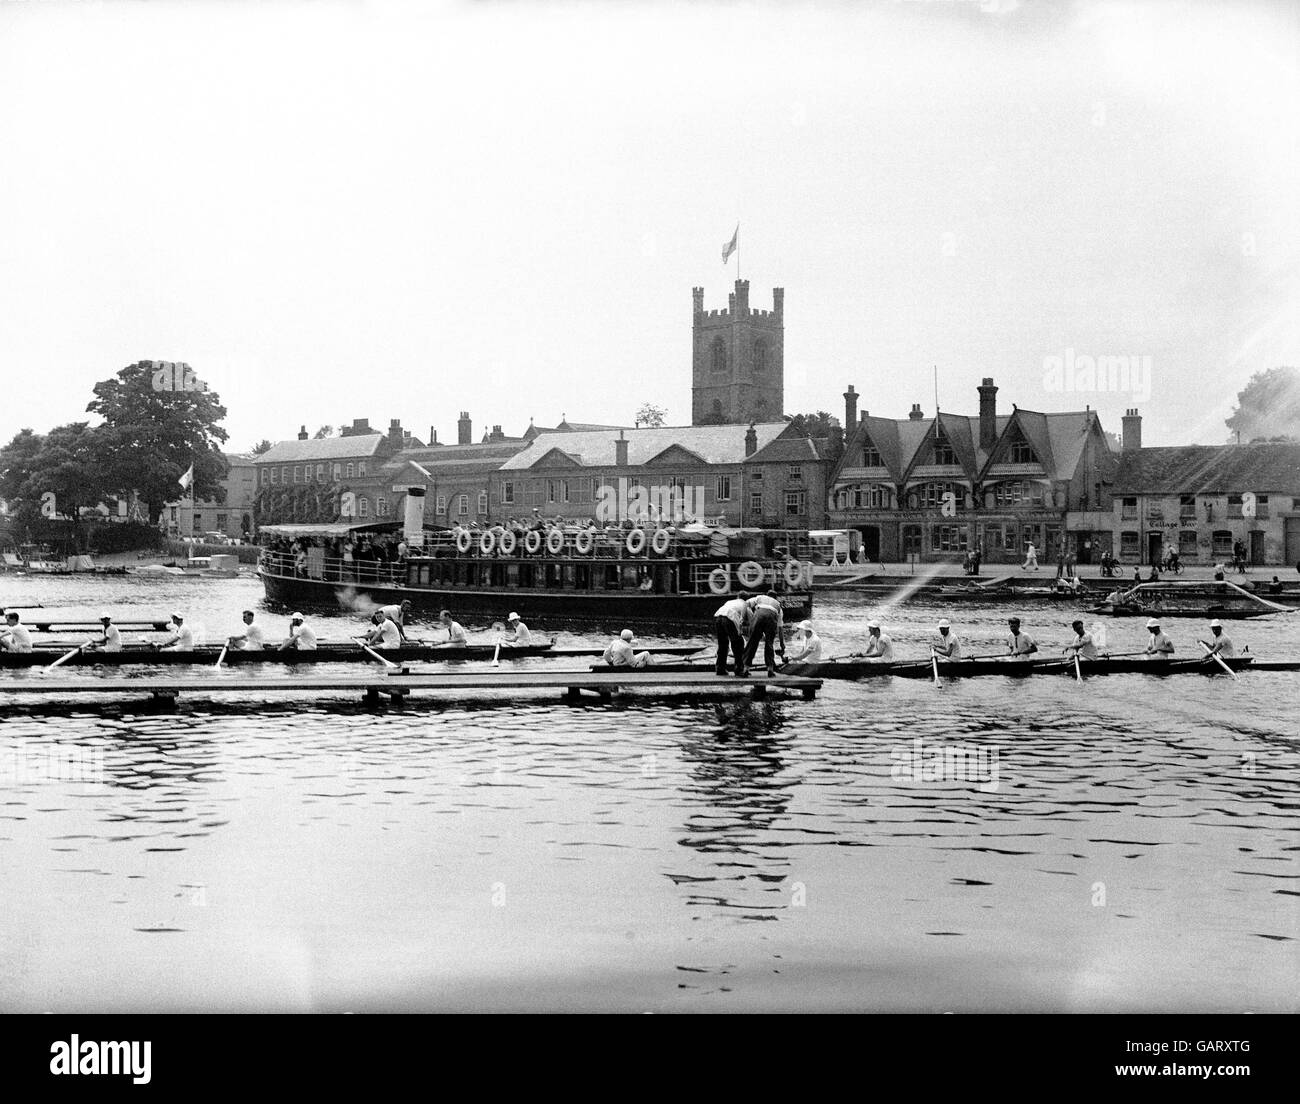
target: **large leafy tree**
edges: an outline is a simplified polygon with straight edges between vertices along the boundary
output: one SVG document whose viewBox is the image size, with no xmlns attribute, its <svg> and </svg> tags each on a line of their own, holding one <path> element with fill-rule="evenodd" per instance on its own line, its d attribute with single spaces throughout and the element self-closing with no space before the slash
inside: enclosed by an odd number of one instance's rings
<svg viewBox="0 0 1300 1104">
<path fill-rule="evenodd" d="M 223 502 L 226 494 L 221 482 L 230 469 L 219 447 L 229 436 L 220 424 L 226 413 L 215 391 L 154 388 L 156 363 L 142 360 L 119 371 L 116 377 L 94 385 L 95 397 L 86 410 L 103 418 L 102 435 L 107 480 L 121 492 L 136 491 L 148 508 L 150 521 L 156 524 L 165 505 L 181 497 L 178 479 L 193 464 L 194 476 L 192 491 L 194 499 Z"/>
<path fill-rule="evenodd" d="M 826 457 L 833 462 L 838 460 L 844 449 L 844 431 L 837 417 L 825 411 L 795 415 L 789 420 L 800 434 L 826 440 Z"/>
<path fill-rule="evenodd" d="M 664 426 L 667 413 L 665 409 L 652 403 L 647 402 L 642 404 L 635 414 L 635 426 L 639 427 L 656 428 Z"/>
<path fill-rule="evenodd" d="M 0 453 L 0 494 L 9 501 L 21 523 L 28 529 L 40 517 L 44 495 L 53 494 L 56 513 L 73 520 L 75 532 L 80 536 L 79 516 L 82 509 L 99 505 L 111 492 L 98 431 L 83 421 L 55 427 L 46 435 L 35 434 L 29 429 L 22 430 Z"/>
<path fill-rule="evenodd" d="M 1232 434 L 1231 440 L 1246 442 L 1261 440 L 1300 441 L 1300 369 L 1292 367 L 1278 367 L 1267 371 L 1256 373 L 1238 395 L 1238 405 L 1226 423 Z"/>
</svg>

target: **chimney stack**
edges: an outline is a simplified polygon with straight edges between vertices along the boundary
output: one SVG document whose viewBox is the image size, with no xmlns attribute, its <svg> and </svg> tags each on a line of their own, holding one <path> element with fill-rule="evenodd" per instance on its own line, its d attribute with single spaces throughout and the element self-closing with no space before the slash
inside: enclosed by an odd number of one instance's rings
<svg viewBox="0 0 1300 1104">
<path fill-rule="evenodd" d="M 615 462 L 617 467 L 624 467 L 628 466 L 628 442 L 625 438 L 624 430 L 620 430 L 619 438 L 615 440 Z"/>
<path fill-rule="evenodd" d="M 996 414 L 996 396 L 998 389 L 994 384 L 993 377 L 985 377 L 978 389 L 979 397 L 979 442 L 981 450 L 987 452 L 991 451 L 997 441 Z"/>
<path fill-rule="evenodd" d="M 436 427 L 430 425 L 429 442 L 428 442 L 430 446 L 435 446 L 439 444 L 437 437 L 437 432 Z"/>
<path fill-rule="evenodd" d="M 1132 451 L 1140 450 L 1142 446 L 1142 419 L 1136 408 L 1126 409 L 1122 422 L 1122 451 L 1126 453 Z"/>
<path fill-rule="evenodd" d="M 309 440 L 309 436 L 305 425 L 301 425 L 297 439 L 301 441 Z"/>
<path fill-rule="evenodd" d="M 388 433 L 389 442 L 395 447 L 399 449 L 403 446 L 404 439 L 403 432 L 400 423 L 400 419 L 392 418 L 390 422 Z"/>
<path fill-rule="evenodd" d="M 465 445 L 472 443 L 472 423 L 467 411 L 461 411 L 458 421 L 458 444 Z"/>
<path fill-rule="evenodd" d="M 748 457 L 754 454 L 757 450 L 757 435 L 755 426 L 752 422 L 748 428 L 745 438 L 745 456 Z"/>
<path fill-rule="evenodd" d="M 914 403 L 909 413 L 909 420 L 915 421 L 923 419 L 924 415 L 919 403 Z"/>
<path fill-rule="evenodd" d="M 857 421 L 857 406 L 858 396 L 853 385 L 849 384 L 843 396 L 845 403 L 845 416 L 844 427 L 846 432 L 850 430 Z"/>
</svg>

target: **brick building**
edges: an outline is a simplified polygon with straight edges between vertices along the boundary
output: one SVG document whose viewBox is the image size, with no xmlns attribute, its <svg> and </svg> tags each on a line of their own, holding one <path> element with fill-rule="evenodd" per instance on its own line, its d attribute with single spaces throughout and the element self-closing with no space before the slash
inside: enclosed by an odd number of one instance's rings
<svg viewBox="0 0 1300 1104">
<path fill-rule="evenodd" d="M 167 505 L 162 519 L 170 536 L 198 537 L 208 533 L 220 533 L 229 538 L 249 540 L 254 530 L 257 483 L 256 458 L 250 454 L 227 454 L 229 470 L 222 483 L 226 492 L 224 502 L 183 500 Z"/>
</svg>

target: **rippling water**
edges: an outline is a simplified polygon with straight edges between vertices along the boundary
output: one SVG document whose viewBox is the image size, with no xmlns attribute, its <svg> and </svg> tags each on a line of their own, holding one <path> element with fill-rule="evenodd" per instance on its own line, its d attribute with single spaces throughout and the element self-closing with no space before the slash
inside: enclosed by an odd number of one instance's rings
<svg viewBox="0 0 1300 1104">
<path fill-rule="evenodd" d="M 344 698 L 186 704 L 174 716 L 70 705 L 66 713 L 5 710 L 0 721 L 0 1007 L 6 1010 L 566 1008 L 677 1011 L 783 1009 L 1296 1010 L 1298 993 L 1296 780 L 1300 759 L 1300 675 L 1263 673 L 1227 678 L 978 679 L 934 685 L 910 679 L 827 685 L 814 703 L 646 703 L 570 708 L 543 701 L 423 704 L 377 715 Z M 127 590 L 120 579 L 0 580 L 0 596 L 88 613 L 132 603 L 143 616 L 183 608 L 215 638 L 236 629 L 239 609 L 261 596 L 256 582 L 165 579 Z M 816 607 L 828 654 L 852 649 L 873 606 L 831 596 Z M 1300 653 L 1296 621 L 1275 618 L 1229 628 L 1262 657 Z M 1001 637 L 1004 608 L 947 607 L 972 652 Z M 901 654 L 917 654 L 939 610 L 911 606 L 884 612 Z M 1042 646 L 1066 640 L 1068 611 L 1035 607 L 1020 611 Z M 1137 622 L 1107 621 L 1112 650 L 1141 637 Z M 1199 623 L 1176 621 L 1170 632 L 1186 653 Z M 260 614 L 277 633 L 284 617 Z"/>
</svg>

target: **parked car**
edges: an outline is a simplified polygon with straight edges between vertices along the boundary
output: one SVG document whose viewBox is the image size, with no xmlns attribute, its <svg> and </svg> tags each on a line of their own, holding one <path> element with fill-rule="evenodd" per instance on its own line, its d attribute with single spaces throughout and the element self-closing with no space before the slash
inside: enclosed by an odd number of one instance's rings
<svg viewBox="0 0 1300 1104">
<path fill-rule="evenodd" d="M 236 543 L 234 540 L 224 533 L 213 531 L 202 533 L 203 543 L 221 545 L 228 545 Z"/>
</svg>

